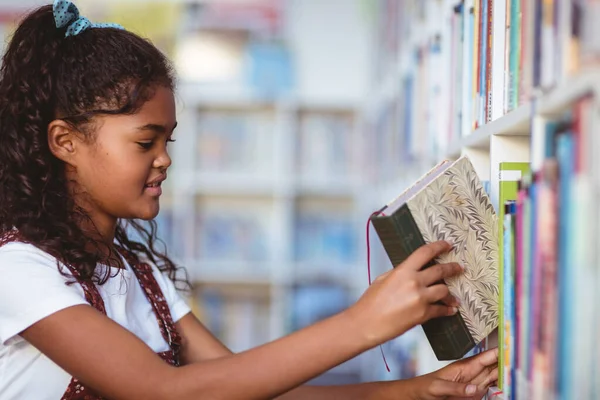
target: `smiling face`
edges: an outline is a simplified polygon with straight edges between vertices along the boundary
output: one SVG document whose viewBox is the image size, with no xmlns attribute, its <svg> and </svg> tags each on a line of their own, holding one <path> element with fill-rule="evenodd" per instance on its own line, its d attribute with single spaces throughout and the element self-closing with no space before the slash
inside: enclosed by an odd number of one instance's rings
<svg viewBox="0 0 600 400">
<path fill-rule="evenodd" d="M 174 97 L 170 88 L 158 87 L 151 98 L 136 113 L 129 115 L 104 115 L 96 117 L 93 122 L 92 140 L 86 140 L 72 133 L 59 134 L 66 129 L 59 121 L 54 129 L 50 125 L 50 145 L 54 152 L 67 163 L 66 174 L 71 183 L 71 192 L 75 196 L 76 202 L 86 210 L 102 234 L 111 234 L 118 218 L 151 220 L 159 213 L 159 198 L 162 192 L 160 185 L 166 178 L 166 172 L 172 161 L 166 149 L 176 125 L 176 118 Z"/>
</svg>

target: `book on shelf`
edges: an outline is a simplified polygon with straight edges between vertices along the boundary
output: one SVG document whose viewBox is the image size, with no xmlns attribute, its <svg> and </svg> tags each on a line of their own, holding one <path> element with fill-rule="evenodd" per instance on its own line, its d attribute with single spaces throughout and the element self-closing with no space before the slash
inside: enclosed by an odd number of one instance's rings
<svg viewBox="0 0 600 400">
<path fill-rule="evenodd" d="M 297 137 L 297 168 L 301 177 L 311 181 L 323 181 L 328 182 L 350 174 L 347 172 L 353 168 L 353 150 L 354 134 L 353 117 L 351 113 L 329 112 L 304 112 L 300 117 L 299 131 Z"/>
<path fill-rule="evenodd" d="M 273 142 L 275 134 L 275 124 L 273 111 L 269 109 L 203 109 L 199 114 L 196 138 L 197 155 L 196 160 L 196 168 L 201 172 L 238 174 L 238 175 L 263 173 L 267 174 L 271 172 L 274 164 L 274 149 Z"/>
<path fill-rule="evenodd" d="M 207 285 L 201 285 L 196 288 L 194 297 L 189 303 L 193 312 L 213 334 L 234 352 L 240 352 L 263 344 L 273 339 L 270 329 L 270 320 L 272 300 L 269 296 L 269 292 L 260 287 L 236 286 L 219 285 L 215 286 Z"/>
<path fill-rule="evenodd" d="M 378 150 L 373 152 L 373 163 L 381 165 L 379 177 L 391 166 L 414 164 L 418 159 L 445 157 L 448 146 L 469 135 L 475 130 L 507 114 L 531 103 L 535 98 L 598 63 L 600 59 L 600 47 L 597 43 L 597 17 L 600 13 L 600 7 L 595 0 L 562 1 L 552 0 L 484 0 L 428 1 L 409 0 L 398 3 L 379 1 L 380 14 L 388 22 L 391 18 L 399 26 L 394 30 L 399 36 L 393 43 L 379 37 L 380 43 L 395 44 L 394 53 L 387 53 L 376 61 L 389 63 L 388 54 L 398 54 L 392 57 L 399 65 L 395 68 L 385 69 L 388 78 L 380 81 L 378 91 L 384 94 L 388 92 L 388 82 L 399 82 L 393 96 L 378 96 L 379 106 L 373 111 L 375 142 L 382 142 Z M 390 150 L 395 158 L 389 159 Z"/>
<path fill-rule="evenodd" d="M 246 267 L 258 268 L 265 272 L 267 268 L 267 262 L 271 260 L 273 239 L 269 227 L 273 220 L 272 203 L 270 199 L 238 198 L 224 196 L 201 196 L 197 198 L 194 228 L 194 249 L 189 249 L 191 258 L 198 260 L 226 262 L 238 267 L 242 265 Z M 233 272 L 252 272 L 238 270 L 224 271 L 222 273 Z"/>
<path fill-rule="evenodd" d="M 468 158 L 463 157 L 454 162 L 445 161 L 437 165 L 413 185 L 371 217 L 371 221 L 392 264 L 396 266 L 404 261 L 412 253 L 424 244 L 440 240 L 446 240 L 455 244 L 452 250 L 427 264 L 425 268 L 437 263 L 457 262 L 465 266 L 465 274 L 445 280 L 451 293 L 460 300 L 459 312 L 453 316 L 437 318 L 423 324 L 423 329 L 438 360 L 452 360 L 461 358 L 487 337 L 498 325 L 498 240 L 497 217 L 487 194 Z"/>
<path fill-rule="evenodd" d="M 598 365 L 600 309 L 597 304 L 598 279 L 600 275 L 597 233 L 598 217 L 597 205 L 600 182 L 594 158 L 599 144 L 592 133 L 597 130 L 598 118 L 592 111 L 597 105 L 594 98 L 586 96 L 576 101 L 570 110 L 557 117 L 536 116 L 532 134 L 532 154 L 531 171 L 524 174 L 519 182 L 516 199 L 505 201 L 509 211 L 505 214 L 503 247 L 504 355 L 500 367 L 504 370 L 503 389 L 505 399 L 553 398 L 558 399 L 592 399 L 599 391 L 597 379 Z"/>
<path fill-rule="evenodd" d="M 503 250 L 504 236 L 505 230 L 504 221 L 505 211 L 504 204 L 509 201 L 517 201 L 518 183 L 521 179 L 529 170 L 529 163 L 509 162 L 502 162 L 499 166 L 499 174 L 498 178 L 499 186 L 499 202 L 498 218 L 499 232 L 498 236 L 499 242 L 499 248 Z M 505 323 L 504 309 L 505 301 L 510 300 L 505 298 L 504 291 L 506 283 L 504 278 L 504 259 L 501 255 L 498 260 L 498 266 L 500 281 L 499 290 L 500 294 L 499 307 L 499 326 L 504 328 L 499 330 L 498 340 L 500 365 L 504 365 L 503 361 L 505 356 L 505 338 L 507 326 Z M 504 389 L 503 384 L 504 370 L 499 371 L 498 386 L 500 389 Z"/>
</svg>

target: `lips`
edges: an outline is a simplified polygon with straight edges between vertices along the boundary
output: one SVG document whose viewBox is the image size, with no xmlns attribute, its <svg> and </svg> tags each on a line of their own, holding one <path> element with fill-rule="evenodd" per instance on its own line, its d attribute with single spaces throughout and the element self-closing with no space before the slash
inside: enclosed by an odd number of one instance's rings
<svg viewBox="0 0 600 400">
<path fill-rule="evenodd" d="M 164 180 L 166 179 L 166 175 L 162 175 L 147 183 L 144 187 L 144 189 L 146 193 L 152 196 L 160 196 L 162 193 L 161 185 Z"/>
<path fill-rule="evenodd" d="M 145 187 L 160 187 L 161 183 L 165 180 L 166 180 L 166 175 L 160 175 L 160 176 L 154 179 L 147 183 L 146 183 Z"/>
</svg>

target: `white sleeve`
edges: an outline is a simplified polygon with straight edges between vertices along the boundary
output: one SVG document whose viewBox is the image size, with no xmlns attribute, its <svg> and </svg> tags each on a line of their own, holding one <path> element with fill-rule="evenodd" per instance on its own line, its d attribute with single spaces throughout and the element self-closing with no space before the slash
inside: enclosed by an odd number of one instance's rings
<svg viewBox="0 0 600 400">
<path fill-rule="evenodd" d="M 85 299 L 83 291 L 79 284 L 65 285 L 69 278 L 64 276 L 59 272 L 55 258 L 32 245 L 14 242 L 0 247 L 0 343 L 7 345 L 15 339 L 18 334 L 40 320 L 56 312 L 71 306 L 81 304 L 88 304 Z"/>
<path fill-rule="evenodd" d="M 170 310 L 173 322 L 176 322 L 192 310 L 181 296 L 175 287 L 173 281 L 168 277 L 166 273 L 162 273 L 156 266 L 152 265 L 154 275 L 164 295 Z"/>
</svg>

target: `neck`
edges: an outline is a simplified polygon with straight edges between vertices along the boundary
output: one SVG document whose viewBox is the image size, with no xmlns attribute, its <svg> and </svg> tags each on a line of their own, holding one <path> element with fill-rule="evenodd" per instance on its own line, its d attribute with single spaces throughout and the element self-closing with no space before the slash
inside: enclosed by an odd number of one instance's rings
<svg viewBox="0 0 600 400">
<path fill-rule="evenodd" d="M 117 224 L 117 218 L 105 212 L 89 197 L 84 188 L 78 185 L 75 170 L 67 166 L 65 171 L 68 184 L 68 189 L 75 202 L 76 206 L 80 209 L 85 216 L 79 219 L 79 225 L 85 236 L 100 244 L 99 246 L 90 242 L 88 251 L 95 253 L 99 253 L 100 258 L 105 259 L 109 257 L 113 246 Z"/>
<path fill-rule="evenodd" d="M 101 258 L 108 257 L 113 246 L 117 224 L 117 219 L 101 211 L 90 201 L 86 201 L 80 197 L 76 198 L 76 206 L 81 210 L 83 215 L 79 218 L 79 225 L 82 231 L 85 236 L 102 245 L 94 246 L 91 242 L 89 251 L 94 252 L 100 252 Z"/>
</svg>

